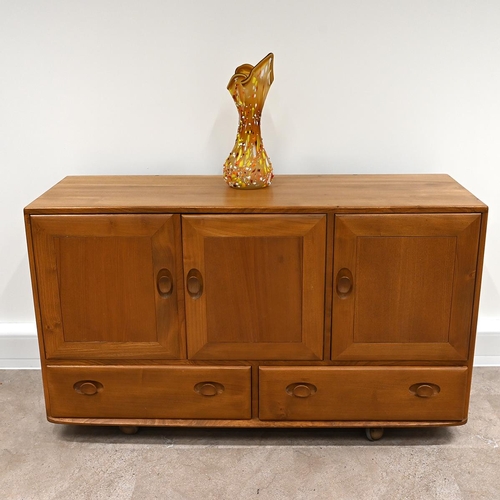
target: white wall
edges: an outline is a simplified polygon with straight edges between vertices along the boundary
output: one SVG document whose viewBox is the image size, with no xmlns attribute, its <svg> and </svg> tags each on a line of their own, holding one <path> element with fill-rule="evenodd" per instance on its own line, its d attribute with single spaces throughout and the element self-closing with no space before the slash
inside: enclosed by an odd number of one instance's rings
<svg viewBox="0 0 500 500">
<path fill-rule="evenodd" d="M 23 207 L 62 177 L 73 174 L 219 174 L 234 141 L 238 117 L 226 85 L 236 65 L 256 62 L 272 50 L 275 54 L 275 79 L 263 113 L 263 137 L 277 173 L 339 173 L 448 172 L 491 207 L 480 316 L 490 333 L 500 333 L 500 195 L 500 2 L 496 0 L 255 0 L 246 3 L 227 0 L 193 1 L 153 0 L 5 0 L 0 3 L 0 235 L 0 324 L 34 322 L 22 214 Z M 496 353 L 500 357 L 500 342 L 493 342 Z"/>
</svg>

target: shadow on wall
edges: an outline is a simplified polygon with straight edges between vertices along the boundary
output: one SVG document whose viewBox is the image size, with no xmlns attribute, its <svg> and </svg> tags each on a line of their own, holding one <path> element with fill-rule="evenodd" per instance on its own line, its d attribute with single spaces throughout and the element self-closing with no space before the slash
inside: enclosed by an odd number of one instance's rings
<svg viewBox="0 0 500 500">
<path fill-rule="evenodd" d="M 27 252 L 20 259 L 18 264 L 13 271 L 6 283 L 5 287 L 0 293 L 0 323 L 26 323 L 35 321 L 33 301 Z"/>
<path fill-rule="evenodd" d="M 211 174 L 215 175 L 220 174 L 222 179 L 222 170 L 224 162 L 231 151 L 233 147 L 238 124 L 237 113 L 229 108 L 223 107 L 219 112 L 215 118 L 212 127 L 205 143 L 204 148 L 207 153 L 206 158 L 207 164 L 210 168 Z"/>
<path fill-rule="evenodd" d="M 480 316 L 484 315 L 486 317 L 500 317 L 500 312 L 499 308 L 500 300 L 500 292 L 496 286 L 491 274 L 486 266 L 485 266 L 483 270 L 480 303 Z"/>
</svg>

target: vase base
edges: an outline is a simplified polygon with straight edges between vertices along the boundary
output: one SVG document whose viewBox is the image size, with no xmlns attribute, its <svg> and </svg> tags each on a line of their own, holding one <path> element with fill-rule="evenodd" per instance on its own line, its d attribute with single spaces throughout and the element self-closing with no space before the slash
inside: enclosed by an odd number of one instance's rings
<svg viewBox="0 0 500 500">
<path fill-rule="evenodd" d="M 263 189 L 268 187 L 271 186 L 271 183 L 264 184 L 260 185 L 245 185 L 226 181 L 229 187 L 234 188 L 232 189 L 247 190 L 254 190 Z"/>
<path fill-rule="evenodd" d="M 261 170 L 248 169 L 236 169 L 238 168 L 224 166 L 224 174 L 223 176 L 225 181 L 231 188 L 238 189 L 261 189 L 270 186 L 273 179 L 274 175 L 270 166 L 270 162 L 268 162 L 267 172 L 264 175 Z"/>
</svg>

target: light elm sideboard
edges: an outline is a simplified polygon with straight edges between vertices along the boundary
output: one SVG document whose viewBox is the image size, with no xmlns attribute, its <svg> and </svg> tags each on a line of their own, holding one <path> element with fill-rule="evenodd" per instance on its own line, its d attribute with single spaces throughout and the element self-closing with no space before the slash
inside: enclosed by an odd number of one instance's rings
<svg viewBox="0 0 500 500">
<path fill-rule="evenodd" d="M 467 418 L 488 207 L 447 175 L 278 175 L 270 188 L 252 191 L 230 190 L 218 176 L 83 176 L 64 179 L 24 209 L 48 420 L 55 423 L 118 426 L 125 432 L 133 432 L 140 426 L 280 427 L 365 427 L 369 439 L 379 439 L 384 427 L 461 425 Z"/>
</svg>

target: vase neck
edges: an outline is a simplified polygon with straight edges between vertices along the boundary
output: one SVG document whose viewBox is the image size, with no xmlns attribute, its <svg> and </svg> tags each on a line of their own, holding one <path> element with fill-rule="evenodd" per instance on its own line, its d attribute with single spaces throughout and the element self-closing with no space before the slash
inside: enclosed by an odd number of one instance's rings
<svg viewBox="0 0 500 500">
<path fill-rule="evenodd" d="M 250 109 L 238 109 L 240 115 L 238 127 L 238 135 L 244 140 L 253 136 L 260 136 L 261 130 L 261 115 L 260 111 L 254 108 Z"/>
</svg>

